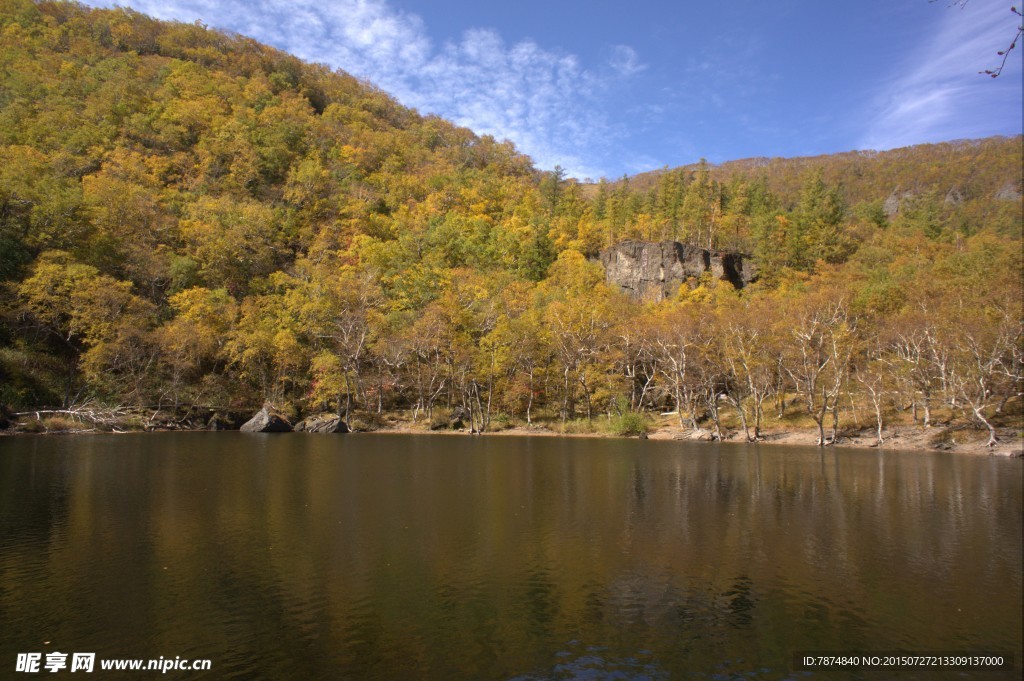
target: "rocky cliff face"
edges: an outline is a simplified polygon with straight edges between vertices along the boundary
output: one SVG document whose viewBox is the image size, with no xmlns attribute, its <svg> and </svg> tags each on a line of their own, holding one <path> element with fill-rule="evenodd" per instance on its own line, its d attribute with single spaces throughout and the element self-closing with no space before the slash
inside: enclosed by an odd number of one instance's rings
<svg viewBox="0 0 1024 681">
<path fill-rule="evenodd" d="M 995 200 L 1006 201 L 1020 201 L 1022 197 L 1021 188 L 1021 184 L 1018 180 L 1017 184 L 1010 182 L 1003 185 L 995 195 Z"/>
<path fill-rule="evenodd" d="M 672 241 L 660 242 L 626 241 L 600 252 L 600 260 L 605 270 L 606 281 L 617 286 L 632 298 L 662 300 L 675 295 L 682 284 L 690 279 L 695 279 L 708 272 L 716 279 L 728 281 L 738 290 L 756 279 L 756 271 L 749 259 L 739 254 L 710 251 Z"/>
</svg>

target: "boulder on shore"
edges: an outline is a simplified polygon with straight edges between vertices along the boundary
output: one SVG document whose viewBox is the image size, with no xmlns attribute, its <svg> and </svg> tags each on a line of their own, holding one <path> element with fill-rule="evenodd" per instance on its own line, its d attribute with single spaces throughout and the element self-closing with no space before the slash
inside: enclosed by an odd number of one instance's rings
<svg viewBox="0 0 1024 681">
<path fill-rule="evenodd" d="M 471 420 L 471 413 L 462 406 L 456 406 L 449 418 L 448 424 L 448 428 L 452 430 L 460 430 L 466 427 L 466 422 Z"/>
<path fill-rule="evenodd" d="M 712 431 L 700 428 L 692 430 L 686 435 L 687 439 L 699 441 L 713 441 L 715 437 Z"/>
<path fill-rule="evenodd" d="M 351 430 L 347 423 L 337 415 L 333 414 L 321 414 L 308 417 L 295 425 L 294 432 L 323 433 L 349 433 Z"/>
<path fill-rule="evenodd" d="M 212 414 L 206 424 L 206 429 L 217 431 L 238 430 L 245 421 L 244 416 L 240 417 L 236 414 L 224 413 L 217 412 Z"/>
<path fill-rule="evenodd" d="M 261 433 L 282 432 L 292 432 L 293 429 L 290 423 L 280 415 L 269 411 L 265 406 L 239 429 L 243 432 Z"/>
</svg>

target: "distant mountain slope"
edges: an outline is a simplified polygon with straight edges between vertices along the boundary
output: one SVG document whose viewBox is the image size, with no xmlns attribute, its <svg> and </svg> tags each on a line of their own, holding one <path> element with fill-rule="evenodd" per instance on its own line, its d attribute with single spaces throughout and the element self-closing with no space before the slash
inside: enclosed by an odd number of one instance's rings
<svg viewBox="0 0 1024 681">
<path fill-rule="evenodd" d="M 596 207 L 614 238 L 679 239 L 700 247 L 753 252 L 777 249 L 770 237 L 776 214 L 794 215 L 825 198 L 833 204 L 829 220 L 837 229 L 833 241 L 853 240 L 831 251 L 824 259 L 840 262 L 867 233 L 862 227 L 873 224 L 880 227 L 894 224 L 904 231 L 924 231 L 934 235 L 952 229 L 966 235 L 987 229 L 1018 240 L 1021 235 L 1024 152 L 1024 136 L 922 145 L 883 152 L 854 152 L 793 159 L 743 159 L 712 166 L 703 162 L 579 187 L 580 195 Z M 825 255 L 819 250 L 810 260 Z"/>
<path fill-rule="evenodd" d="M 888 198 L 892 194 L 938 191 L 954 200 L 1002 198 L 1011 200 L 1019 199 L 1023 190 L 1024 138 L 999 137 L 919 145 L 886 151 L 855 151 L 809 157 L 785 158 L 746 158 L 709 166 L 713 177 L 723 181 L 735 176 L 749 178 L 765 176 L 769 188 L 787 205 L 795 205 L 804 178 L 809 171 L 820 170 L 826 183 L 841 185 L 848 203 L 854 204 Z M 635 191 L 646 191 L 656 186 L 660 177 L 673 169 L 661 169 L 631 176 L 627 180 Z M 690 164 L 677 169 L 696 172 L 700 164 Z M 593 192 L 596 185 L 589 185 L 589 193 Z"/>
</svg>

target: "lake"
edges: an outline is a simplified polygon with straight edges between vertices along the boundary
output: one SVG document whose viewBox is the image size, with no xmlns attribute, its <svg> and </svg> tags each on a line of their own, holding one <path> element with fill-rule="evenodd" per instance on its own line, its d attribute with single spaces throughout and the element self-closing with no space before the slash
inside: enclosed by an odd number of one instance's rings
<svg viewBox="0 0 1024 681">
<path fill-rule="evenodd" d="M 1022 461 L 928 453 L 552 437 L 171 433 L 119 435 L 10 437 L 0 439 L 0 677 L 33 678 L 14 673 L 19 653 L 90 652 L 101 658 L 210 659 L 210 671 L 177 671 L 167 679 L 583 679 L 1020 678 L 1022 627 Z M 1010 653 L 1017 670 L 969 671 L 931 669 L 802 671 L 794 669 L 794 652 L 884 652 Z"/>
</svg>

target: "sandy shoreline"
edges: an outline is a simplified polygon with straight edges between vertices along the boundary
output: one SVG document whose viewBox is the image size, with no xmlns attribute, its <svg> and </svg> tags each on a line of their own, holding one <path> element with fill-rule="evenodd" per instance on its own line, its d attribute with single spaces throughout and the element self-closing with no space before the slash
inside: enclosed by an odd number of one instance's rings
<svg viewBox="0 0 1024 681">
<path fill-rule="evenodd" d="M 947 452 L 980 456 L 998 456 L 1024 459 L 1024 438 L 1006 438 L 990 449 L 985 444 L 983 434 L 965 430 L 952 433 L 950 442 L 941 447 L 932 444 L 933 438 L 945 429 L 904 426 L 883 432 L 884 443 L 877 446 L 874 432 L 841 437 L 835 446 L 886 451 L 916 451 Z M 487 437 L 513 437 L 518 436 L 592 438 L 612 438 L 623 437 L 607 433 L 561 433 L 541 425 L 519 426 L 482 433 Z M 811 431 L 768 430 L 757 444 L 771 445 L 816 446 L 817 432 Z M 651 430 L 646 436 L 648 440 L 710 441 L 708 431 L 695 431 L 673 427 L 661 427 Z M 469 435 L 469 430 L 430 430 L 421 424 L 395 423 L 373 430 L 378 433 L 424 434 L 434 435 Z M 721 442 L 742 444 L 745 440 L 742 433 L 731 433 Z M 979 440 L 968 439 L 971 434 L 979 435 Z"/>
<path fill-rule="evenodd" d="M 878 446 L 873 428 L 842 434 L 835 446 L 842 448 L 875 449 L 883 451 L 918 451 L 945 452 L 978 456 L 995 456 L 1024 459 L 1024 439 L 1004 433 L 1001 440 L 992 449 L 986 446 L 984 432 L 965 428 L 953 428 L 938 426 L 925 429 L 919 426 L 899 425 L 883 431 L 884 443 Z M 481 435 L 488 437 L 554 437 L 577 438 L 616 438 L 637 439 L 637 436 L 621 436 L 606 432 L 563 433 L 540 424 L 530 426 L 520 425 L 488 431 Z M 402 420 L 385 420 L 385 422 L 368 429 L 354 431 L 357 435 L 363 432 L 451 436 L 472 435 L 468 429 L 446 430 L 432 430 L 423 422 L 418 423 Z M 793 430 L 766 428 L 757 444 L 769 445 L 816 446 L 817 430 Z M 114 434 L 134 432 L 204 432 L 206 429 L 175 429 L 158 427 L 151 429 L 128 428 L 124 430 L 101 428 L 36 432 L 0 430 L 0 437 L 22 435 L 57 435 Z M 710 431 L 681 428 L 677 426 L 654 425 L 643 438 L 651 440 L 701 442 L 713 441 Z M 730 430 L 722 441 L 728 443 L 745 443 L 742 431 Z"/>
</svg>

